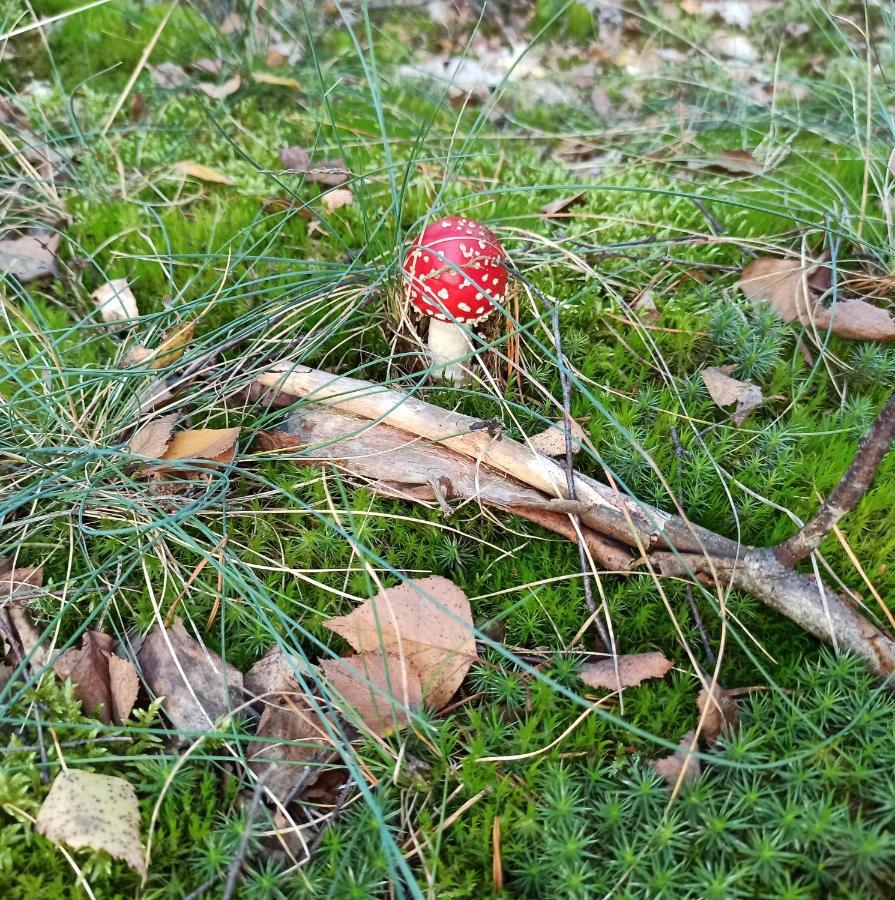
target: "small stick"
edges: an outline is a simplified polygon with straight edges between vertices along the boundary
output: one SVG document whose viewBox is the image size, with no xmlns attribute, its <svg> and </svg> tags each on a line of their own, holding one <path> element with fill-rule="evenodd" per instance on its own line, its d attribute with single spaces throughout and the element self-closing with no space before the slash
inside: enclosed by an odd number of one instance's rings
<svg viewBox="0 0 895 900">
<path fill-rule="evenodd" d="M 572 418 L 570 413 L 571 393 L 571 385 L 567 370 L 563 351 L 557 304 L 527 280 L 515 266 L 505 263 L 505 267 L 511 275 L 519 280 L 540 299 L 550 313 L 554 344 L 556 351 L 561 386 L 565 444 L 565 473 L 569 498 L 577 503 L 577 496 L 574 473 L 573 447 L 571 434 Z M 612 646 L 608 633 L 596 613 L 597 607 L 593 597 L 592 584 L 591 580 L 593 573 L 588 559 L 585 541 L 581 540 L 577 544 L 582 575 L 582 580 L 586 607 L 593 616 L 594 625 L 605 650 L 609 650 Z M 578 532 L 583 528 L 580 517 L 576 514 L 571 514 Z"/>
<path fill-rule="evenodd" d="M 247 817 L 245 828 L 236 854 L 230 864 L 228 871 L 228 875 L 222 895 L 222 900 L 232 900 L 241 871 L 245 861 L 251 835 L 253 821 L 257 813 L 264 788 L 265 777 L 261 775 L 256 782 Z"/>
<path fill-rule="evenodd" d="M 808 522 L 795 534 L 777 546 L 774 552 L 780 562 L 790 567 L 813 552 L 847 513 L 854 509 L 869 489 L 883 459 L 890 449 L 895 436 L 895 393 L 889 399 L 863 439 L 850 466 L 828 499 Z"/>
<path fill-rule="evenodd" d="M 717 666 L 717 659 L 713 650 L 690 585 L 686 584 L 686 597 L 695 623 L 699 632 L 708 661 L 713 669 Z"/>
</svg>

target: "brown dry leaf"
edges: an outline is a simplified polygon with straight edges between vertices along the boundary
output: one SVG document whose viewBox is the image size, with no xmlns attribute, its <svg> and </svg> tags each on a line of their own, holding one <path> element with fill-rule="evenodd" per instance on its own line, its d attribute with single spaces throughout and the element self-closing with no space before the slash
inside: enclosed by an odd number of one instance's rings
<svg viewBox="0 0 895 900">
<path fill-rule="evenodd" d="M 719 407 L 724 408 L 736 402 L 736 408 L 731 417 L 733 422 L 738 426 L 746 419 L 751 412 L 763 404 L 763 396 L 760 388 L 750 382 L 745 382 L 732 378 L 729 374 L 735 366 L 729 365 L 721 367 L 707 367 L 701 371 L 701 377 L 712 399 Z"/>
<path fill-rule="evenodd" d="M 196 85 L 198 89 L 212 99 L 219 100 L 223 99 L 238 91 L 241 85 L 241 77 L 238 73 L 231 78 L 221 83 L 200 82 Z"/>
<path fill-rule="evenodd" d="M 260 431 L 256 436 L 255 447 L 259 450 L 265 452 L 275 452 L 281 450 L 292 450 L 299 449 L 302 445 L 302 441 L 299 436 L 282 430 Z"/>
<path fill-rule="evenodd" d="M 43 277 L 56 275 L 57 254 L 60 241 L 60 234 L 50 234 L 38 236 L 27 235 L 12 239 L 0 241 L 0 274 L 12 276 L 24 284 Z"/>
<path fill-rule="evenodd" d="M 764 170 L 763 164 L 756 159 L 750 151 L 738 150 L 724 150 L 716 155 L 705 159 L 688 160 L 687 166 L 691 169 L 723 172 L 735 175 L 749 176 L 762 174 Z"/>
<path fill-rule="evenodd" d="M 691 749 L 695 732 L 690 731 L 683 736 L 676 750 L 668 756 L 655 760 L 651 764 L 652 768 L 672 787 L 677 784 L 683 773 L 683 783 L 695 782 L 701 774 L 701 765 L 699 759 L 693 755 Z"/>
<path fill-rule="evenodd" d="M 740 276 L 739 286 L 749 300 L 769 303 L 778 315 L 786 322 L 798 321 L 807 325 L 817 307 L 810 280 L 820 267 L 814 263 L 804 264 L 800 261 L 791 259 L 758 258 L 744 268 Z"/>
<path fill-rule="evenodd" d="M 60 680 L 70 679 L 75 685 L 75 696 L 82 701 L 84 713 L 93 717 L 99 707 L 98 717 L 105 723 L 122 724 L 129 716 L 137 697 L 139 682 L 133 662 L 115 656 L 112 651 L 113 639 L 109 635 L 94 631 L 88 631 L 83 635 L 81 649 L 68 649 L 54 662 L 54 669 Z"/>
<path fill-rule="evenodd" d="M 350 189 L 337 189 L 326 192 L 322 196 L 322 203 L 327 212 L 331 213 L 344 206 L 353 204 L 354 200 L 353 195 Z"/>
<path fill-rule="evenodd" d="M 644 289 L 638 296 L 631 305 L 631 309 L 636 312 L 641 321 L 648 323 L 652 323 L 658 320 L 659 316 L 659 312 L 653 291 L 649 289 Z"/>
<path fill-rule="evenodd" d="M 29 598 L 40 593 L 43 583 L 42 567 L 25 567 L 11 568 L 7 560 L 0 561 L 0 620 L 5 619 L 4 629 L 6 633 L 3 643 L 10 637 L 18 643 L 17 653 L 13 653 L 10 659 L 17 664 L 22 659 L 27 659 L 31 669 L 40 670 L 46 665 L 48 657 L 47 651 L 41 644 L 41 633 L 35 625 L 25 602 Z"/>
<path fill-rule="evenodd" d="M 859 299 L 840 300 L 831 309 L 819 305 L 819 298 L 830 285 L 831 277 L 830 267 L 822 263 L 810 263 L 805 265 L 795 260 L 761 258 L 752 262 L 741 273 L 739 285 L 749 300 L 768 302 L 784 321 L 811 324 L 822 330 L 829 328 L 833 333 L 848 339 L 887 341 L 895 340 L 895 320 L 889 312 Z"/>
<path fill-rule="evenodd" d="M 707 708 L 701 733 L 703 739 L 708 743 L 712 743 L 724 732 L 735 728 L 739 721 L 739 708 L 727 692 L 716 683 L 711 694 L 706 686 L 700 692 L 697 698 L 697 705 L 701 714 Z"/>
<path fill-rule="evenodd" d="M 296 89 L 300 89 L 300 84 L 296 79 L 262 72 L 253 72 L 252 77 L 256 82 L 269 85 L 285 87 Z"/>
<path fill-rule="evenodd" d="M 56 844 L 64 843 L 75 849 L 85 848 L 108 852 L 113 858 L 122 859 L 130 867 L 145 877 L 146 869 L 140 834 L 140 810 L 135 790 L 129 782 L 121 778 L 72 769 L 68 769 L 59 773 L 38 812 L 35 825 L 37 831 Z"/>
<path fill-rule="evenodd" d="M 159 459 L 167 461 L 173 461 L 185 459 L 197 459 L 214 460 L 231 449 L 235 443 L 240 433 L 240 427 L 223 429 L 187 429 L 176 433 Z"/>
<path fill-rule="evenodd" d="M 131 439 L 128 446 L 129 452 L 134 455 L 156 459 L 163 455 L 171 440 L 175 423 L 179 415 L 178 413 L 172 413 L 153 420 L 140 428 Z"/>
<path fill-rule="evenodd" d="M 43 574 L 42 567 L 23 567 L 11 568 L 7 566 L 0 571 L 0 603 L 13 598 L 21 599 L 28 596 L 35 596 L 43 583 Z"/>
<path fill-rule="evenodd" d="M 884 342 L 895 340 L 895 318 L 886 310 L 859 299 L 840 300 L 831 308 L 818 308 L 815 319 L 817 327 L 821 329 L 831 328 L 832 332 L 844 338 L 859 340 L 873 340 Z"/>
<path fill-rule="evenodd" d="M 613 108 L 612 103 L 607 92 L 601 87 L 597 85 L 593 89 L 591 93 L 591 102 L 594 109 L 600 116 L 607 117 L 612 113 Z"/>
<path fill-rule="evenodd" d="M 616 675 L 615 662 L 612 658 L 603 659 L 595 663 L 589 663 L 582 665 L 580 673 L 581 680 L 591 687 L 615 691 L 620 688 L 633 687 L 648 679 L 656 679 L 664 677 L 674 664 L 660 652 L 656 651 L 643 653 L 617 656 L 618 671 Z"/>
<path fill-rule="evenodd" d="M 586 195 L 582 192 L 568 197 L 559 198 L 543 205 L 540 209 L 541 214 L 547 218 L 554 217 L 568 218 L 562 214 L 566 214 L 572 207 L 584 204 Z"/>
<path fill-rule="evenodd" d="M 202 181 L 226 185 L 234 185 L 235 183 L 233 179 L 217 170 L 191 160 L 186 160 L 177 163 L 173 166 L 174 170 L 188 177 L 192 177 Z"/>
<path fill-rule="evenodd" d="M 528 443 L 537 452 L 549 456 L 565 456 L 566 452 L 565 423 L 561 420 L 554 423 L 544 430 L 530 437 Z M 587 437 L 584 430 L 576 421 L 572 419 L 570 429 L 572 441 L 572 452 L 576 454 Z"/>
<path fill-rule="evenodd" d="M 184 737 L 207 732 L 213 728 L 217 720 L 242 703 L 242 674 L 188 634 L 180 619 L 176 618 L 168 630 L 157 624 L 144 641 L 138 656 L 138 661 L 145 682 L 156 697 L 164 697 L 163 709 L 176 728 L 185 733 Z"/>
<path fill-rule="evenodd" d="M 340 710 L 350 718 L 353 712 L 371 732 L 381 736 L 403 727 L 410 722 L 410 713 L 422 704 L 422 687 L 419 674 L 414 667 L 394 654 L 374 651 L 338 659 L 329 659 L 321 662 L 320 667 L 333 690 Z"/>
<path fill-rule="evenodd" d="M 279 154 L 282 165 L 291 172 L 305 175 L 308 181 L 334 187 L 346 182 L 350 173 L 346 168 L 344 160 L 340 158 L 325 159 L 311 168 L 311 156 L 307 150 L 299 146 L 293 146 L 280 150 Z"/>
<path fill-rule="evenodd" d="M 432 576 L 384 590 L 347 615 L 327 620 L 324 625 L 344 638 L 359 653 L 384 651 L 401 656 L 420 673 L 424 700 L 430 708 L 441 709 L 447 704 L 461 684 L 472 662 L 477 658 L 470 605 L 466 594 L 448 578 Z"/>
<path fill-rule="evenodd" d="M 126 277 L 105 283 L 90 295 L 97 305 L 101 316 L 105 322 L 110 323 L 125 322 L 140 317 L 136 299 L 130 288 Z"/>
<path fill-rule="evenodd" d="M 247 754 L 252 769 L 256 775 L 265 777 L 265 786 L 283 801 L 288 796 L 309 762 L 328 747 L 320 717 L 309 705 L 309 699 L 297 681 L 295 673 L 304 667 L 298 658 L 287 658 L 279 648 L 275 648 L 251 667 L 245 676 L 245 688 L 249 694 L 259 699 L 264 706 L 255 737 L 273 739 L 249 743 Z"/>
<path fill-rule="evenodd" d="M 166 330 L 149 368 L 156 369 L 170 365 L 178 361 L 183 355 L 195 335 L 196 323 L 195 320 L 183 324 L 173 326 Z"/>
</svg>

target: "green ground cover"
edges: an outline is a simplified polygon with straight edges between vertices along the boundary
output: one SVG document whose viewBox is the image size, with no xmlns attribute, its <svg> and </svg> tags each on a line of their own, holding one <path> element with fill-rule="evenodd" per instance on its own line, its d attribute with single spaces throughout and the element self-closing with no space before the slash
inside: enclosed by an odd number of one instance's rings
<svg viewBox="0 0 895 900">
<path fill-rule="evenodd" d="M 822 83 L 805 72 L 800 47 L 785 45 L 778 100 L 762 107 L 739 92 L 735 75 L 695 57 L 686 76 L 638 81 L 635 100 L 625 99 L 632 77 L 612 70 L 604 85 L 626 117 L 614 127 L 579 98 L 562 107 L 531 105 L 509 87 L 503 103 L 456 106 L 438 85 L 401 76 L 395 68 L 413 57 L 406 30 L 429 34 L 431 23 L 380 14 L 338 27 L 317 11 L 288 10 L 279 24 L 307 44 L 303 61 L 275 70 L 300 88 L 259 82 L 248 73 L 266 70 L 251 31 L 221 35 L 221 17 L 183 6 L 175 11 L 150 61 L 222 58 L 221 80 L 241 70 L 241 88 L 221 101 L 141 75 L 105 135 L 104 124 L 167 7 L 115 1 L 23 39 L 1 74 L 37 134 L 60 154 L 53 185 L 65 214 L 59 279 L 28 284 L 3 282 L 0 554 L 43 568 L 50 592 L 33 612 L 63 646 L 89 627 L 134 637 L 175 601 L 198 563 L 208 561 L 181 608 L 214 649 L 243 671 L 276 642 L 313 660 L 346 648 L 321 624 L 377 590 L 372 576 L 446 574 L 469 594 L 477 625 L 492 641 L 461 692 L 470 699 L 447 716 L 423 715 L 416 731 L 352 748 L 379 784 L 326 829 L 311 862 L 297 870 L 253 836 L 241 897 L 384 896 L 389 892 L 465 898 L 490 892 L 493 820 L 500 815 L 506 896 L 738 897 L 885 896 L 892 888 L 892 702 L 854 662 L 840 659 L 747 595 L 727 597 L 730 630 L 719 676 L 727 687 L 767 686 L 743 700 L 743 722 L 676 801 L 647 764 L 693 727 L 699 682 L 679 644 L 678 626 L 701 664 L 710 668 L 683 582 L 601 575 L 618 645 L 626 652 L 660 649 L 680 664 L 668 678 L 626 691 L 623 708 L 581 716 L 580 646 L 569 646 L 586 618 L 576 548 L 518 519 L 489 520 L 470 505 L 449 519 L 252 449 L 252 436 L 283 414 L 232 399 L 269 361 L 284 355 L 336 371 L 409 385 L 419 378 L 410 355 L 394 357 L 392 297 L 401 244 L 427 216 L 461 212 L 489 223 L 529 282 L 558 301 L 565 350 L 577 376 L 571 413 L 585 424 L 594 447 L 577 464 L 598 478 L 607 470 L 637 497 L 749 544 L 768 545 L 790 534 L 837 481 L 895 378 L 895 357 L 889 349 L 832 338 L 809 359 L 798 349 L 798 330 L 749 305 L 734 285 L 750 253 L 801 246 L 892 268 L 887 166 L 892 140 L 889 85 L 880 78 L 867 95 L 862 59 L 848 57 L 841 28 L 818 6 L 801 4 L 818 51 L 836 63 Z M 0 868 L 4 897 L 78 897 L 71 867 L 28 823 L 46 793 L 35 708 L 65 750 L 66 763 L 127 777 L 137 786 L 146 827 L 159 801 L 148 882 L 100 854 L 78 857 L 96 896 L 182 897 L 227 870 L 248 820 L 237 766 L 245 725 L 235 720 L 181 763 L 157 708 L 117 730 L 84 717 L 69 689 L 47 676 L 38 684 L 12 682 L 1 691 Z M 135 478 L 120 438 L 152 373 L 123 363 L 128 349 L 194 317 L 200 336 L 170 373 L 233 341 L 171 404 L 195 426 L 243 426 L 237 468 L 175 497 L 160 497 Z M 430 401 L 505 422 L 510 436 L 533 433 L 559 415 L 560 380 L 545 311 L 523 293 L 518 323 L 526 374 L 497 391 L 426 388 Z M 893 596 L 895 576 L 887 564 L 895 537 L 891 459 L 845 529 L 848 544 L 883 599 Z M 346 160 L 355 203 L 327 214 L 319 187 L 283 170 L 277 152 L 293 144 Z M 729 364 L 771 398 L 738 429 L 713 404 L 698 374 L 703 366 Z M 89 294 L 106 280 L 130 278 L 142 315 L 125 337 L 102 327 Z M 3 157 L 9 227 L 48 221 L 48 202 L 10 153 Z M 782 161 L 761 178 L 745 179 L 688 165 L 730 148 L 779 152 Z M 833 537 L 823 555 L 849 589 L 869 594 L 842 544 Z M 714 649 L 722 631 L 715 595 L 695 592 Z M 542 204 L 581 191 L 584 199 L 568 219 L 545 220 Z M 186 178 L 171 166 L 186 159 L 212 168 L 232 185 Z M 561 159 L 572 142 L 604 167 L 584 176 Z M 648 288 L 660 315 L 645 328 L 630 306 Z M 699 39 L 699 23 L 680 22 L 669 44 Z M 0 28 L 15 28 L 22 10 L 7 2 Z M 537 676 L 520 658 L 543 653 Z M 480 764 L 479 757 L 516 755 L 522 760 Z M 39 12 L 50 15 L 72 5 L 55 0 Z"/>
</svg>

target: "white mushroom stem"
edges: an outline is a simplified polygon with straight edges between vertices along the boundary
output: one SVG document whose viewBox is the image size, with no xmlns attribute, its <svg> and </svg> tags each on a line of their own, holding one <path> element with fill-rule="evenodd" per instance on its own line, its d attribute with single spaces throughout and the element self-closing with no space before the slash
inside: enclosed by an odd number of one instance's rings
<svg viewBox="0 0 895 900">
<path fill-rule="evenodd" d="M 470 376 L 463 363 L 467 363 L 473 348 L 467 331 L 460 325 L 451 321 L 442 320 L 432 317 L 429 324 L 428 339 L 428 347 L 430 352 L 433 374 L 448 382 L 459 384 L 467 382 Z"/>
</svg>

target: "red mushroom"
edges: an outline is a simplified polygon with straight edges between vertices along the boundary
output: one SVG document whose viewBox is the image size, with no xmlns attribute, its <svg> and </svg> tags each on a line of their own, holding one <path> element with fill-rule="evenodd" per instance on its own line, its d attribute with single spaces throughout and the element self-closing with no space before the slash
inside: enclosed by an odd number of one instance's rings
<svg viewBox="0 0 895 900">
<path fill-rule="evenodd" d="M 507 272 L 502 263 L 506 256 L 496 236 L 482 224 L 462 216 L 449 216 L 435 222 L 427 227 L 409 249 L 403 265 L 408 298 L 418 312 L 430 317 L 428 343 L 433 369 L 445 380 L 460 383 L 467 379 L 468 373 L 460 363 L 472 353 L 470 338 L 471 328 L 487 319 L 506 300 Z"/>
</svg>

